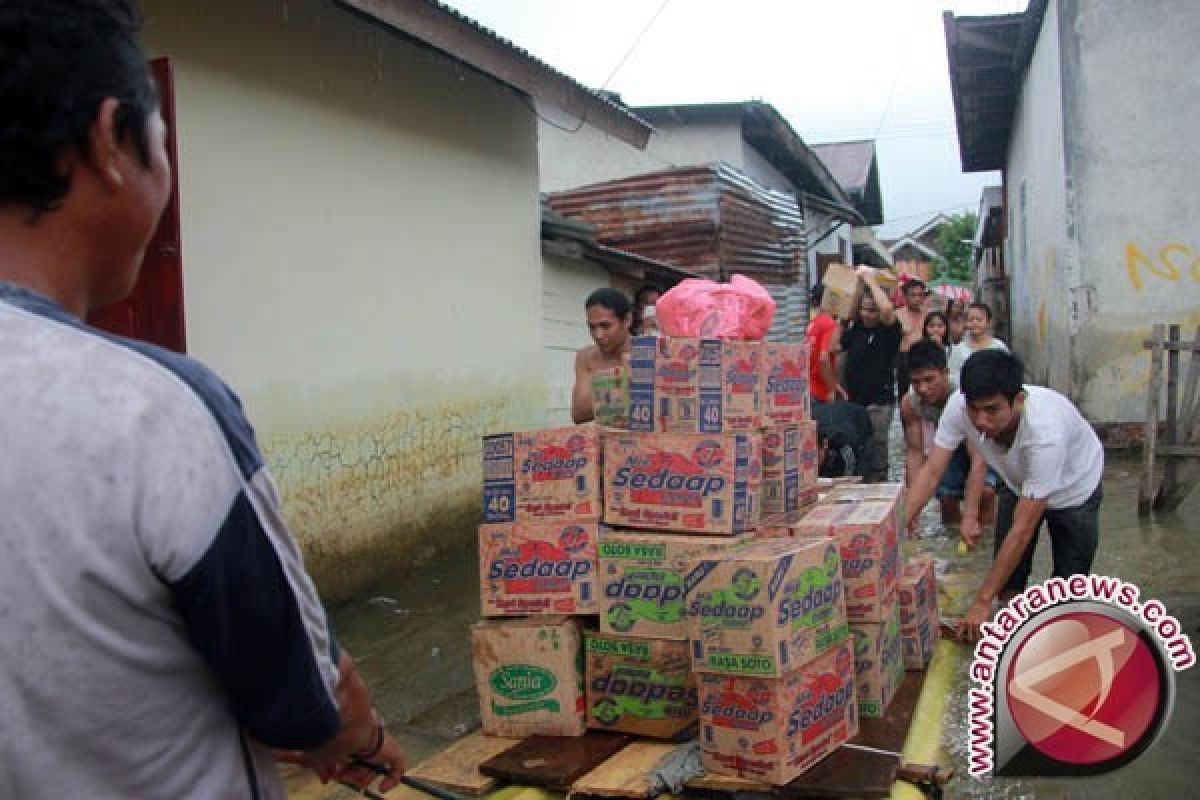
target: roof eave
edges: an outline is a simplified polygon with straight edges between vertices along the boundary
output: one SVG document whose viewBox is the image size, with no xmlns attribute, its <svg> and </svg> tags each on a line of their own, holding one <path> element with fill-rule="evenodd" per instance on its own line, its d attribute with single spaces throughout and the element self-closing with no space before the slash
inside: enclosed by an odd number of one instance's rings
<svg viewBox="0 0 1200 800">
<path fill-rule="evenodd" d="M 433 49 L 447 57 L 529 96 L 555 106 L 640 149 L 644 149 L 653 130 L 650 125 L 622 107 L 604 98 L 450 8 L 432 0 L 333 0 L 338 4 L 383 26 Z"/>
</svg>

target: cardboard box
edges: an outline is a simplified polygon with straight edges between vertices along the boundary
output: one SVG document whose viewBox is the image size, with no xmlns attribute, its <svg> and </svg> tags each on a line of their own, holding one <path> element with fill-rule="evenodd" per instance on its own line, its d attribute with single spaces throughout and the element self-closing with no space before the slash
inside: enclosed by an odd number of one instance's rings
<svg viewBox="0 0 1200 800">
<path fill-rule="evenodd" d="M 518 522 L 480 525 L 479 544 L 481 610 L 483 616 L 517 616 L 547 614 L 594 614 L 601 610 L 596 585 L 598 579 L 597 546 L 601 525 L 591 521 L 574 522 Z"/>
<path fill-rule="evenodd" d="M 588 634 L 585 641 L 585 672 L 588 727 L 656 738 L 672 738 L 694 724 L 697 718 L 697 688 L 685 642 L 634 638 L 608 634 Z"/>
<path fill-rule="evenodd" d="M 575 621 L 562 617 L 538 617 L 525 619 L 483 620 L 472 627 L 473 658 L 483 731 L 486 735 L 519 738 L 537 734 L 561 736 L 580 736 L 585 728 L 581 633 Z"/>
<path fill-rule="evenodd" d="M 763 343 L 686 337 L 633 337 L 631 347 L 627 413 L 628 423 L 619 426 L 633 430 L 684 433 L 714 433 L 755 430 L 763 425 Z"/>
<path fill-rule="evenodd" d="M 798 423 L 765 428 L 762 434 L 762 485 L 760 515 L 779 515 L 798 510 L 800 502 L 800 449 L 801 431 Z"/>
<path fill-rule="evenodd" d="M 763 374 L 763 416 L 765 425 L 773 425 L 807 421 L 811 419 L 811 399 L 809 389 L 809 373 L 808 346 L 804 341 L 794 342 L 763 342 L 762 370 Z"/>
<path fill-rule="evenodd" d="M 600 622 L 602 632 L 638 637 L 683 640 L 687 638 L 685 615 L 685 580 L 689 561 L 700 558 L 720 558 L 722 554 L 749 545 L 750 536 L 694 536 L 656 532 L 612 531 L 605 530 L 601 535 L 598 547 Z"/>
<path fill-rule="evenodd" d="M 694 667 L 699 672 L 779 677 L 798 668 L 838 645 L 847 637 L 840 558 L 836 544 L 827 540 L 805 541 L 778 539 L 761 541 L 716 559 L 699 559 L 691 563 L 685 583 L 687 600 L 687 626 Z"/>
<path fill-rule="evenodd" d="M 794 527 L 794 534 L 799 538 L 820 537 L 834 537 L 839 545 L 845 582 L 847 618 L 853 622 L 884 622 L 888 603 L 893 602 L 898 576 L 899 549 L 896 528 L 895 503 L 882 501 L 863 501 L 855 503 L 822 504 L 815 507 Z"/>
<path fill-rule="evenodd" d="M 628 432 L 611 432 L 604 439 L 604 520 L 610 524 L 636 528 L 701 533 L 734 534 L 751 530 L 757 526 L 762 475 L 761 438 L 758 433 L 686 434 Z"/>
<path fill-rule="evenodd" d="M 898 609 L 905 666 L 909 669 L 922 669 L 929 663 L 940 632 L 940 616 L 938 611 L 936 575 L 934 560 L 929 556 L 917 556 L 906 563 L 901 573 L 898 586 Z"/>
<path fill-rule="evenodd" d="M 484 503 L 484 522 L 491 523 L 536 520 L 598 520 L 601 514 L 600 471 L 600 427 L 590 424 L 541 430 L 490 435 L 483 439 Z"/>
<path fill-rule="evenodd" d="M 863 289 L 863 285 L 854 267 L 834 263 L 827 266 L 822 282 L 825 287 L 820 308 L 836 318 L 843 320 L 853 318 L 856 313 Z"/>
<path fill-rule="evenodd" d="M 901 647 L 905 669 L 920 670 L 925 668 L 931 660 L 940 634 L 939 624 L 927 617 L 921 617 L 915 626 L 901 629 Z"/>
<path fill-rule="evenodd" d="M 590 381 L 594 418 L 595 423 L 601 426 L 622 429 L 629 428 L 630 377 L 628 369 L 624 367 L 615 367 L 608 369 L 598 370 L 592 373 Z"/>
<path fill-rule="evenodd" d="M 824 501 L 828 503 L 874 501 L 895 503 L 896 519 L 896 528 L 898 533 L 904 530 L 906 511 L 906 489 L 904 484 L 900 482 L 890 483 L 857 483 L 836 485 L 828 498 Z"/>
<path fill-rule="evenodd" d="M 859 732 L 858 717 L 854 691 L 854 658 L 851 644 L 844 642 L 817 659 L 779 679 L 699 674 L 700 700 L 700 739 L 702 763 L 707 771 L 781 785 L 789 783 Z"/>
<path fill-rule="evenodd" d="M 801 519 L 818 504 L 819 491 L 817 486 L 809 486 L 800 488 L 798 508 L 794 511 L 781 514 L 760 516 L 759 527 L 751 534 L 757 539 L 784 538 L 794 537 L 794 529 Z"/>
<path fill-rule="evenodd" d="M 811 488 L 814 492 L 813 496 L 815 501 L 815 492 L 819 479 L 819 448 L 817 423 L 811 419 L 797 423 L 799 434 L 798 450 L 799 458 L 799 481 L 801 489 Z"/>
<path fill-rule="evenodd" d="M 877 718 L 882 717 L 904 678 L 905 665 L 901 650 L 901 637 L 896 610 L 893 604 L 885 622 L 875 623 L 853 623 L 850 627 L 854 642 L 856 673 L 856 692 L 859 716 Z"/>
</svg>

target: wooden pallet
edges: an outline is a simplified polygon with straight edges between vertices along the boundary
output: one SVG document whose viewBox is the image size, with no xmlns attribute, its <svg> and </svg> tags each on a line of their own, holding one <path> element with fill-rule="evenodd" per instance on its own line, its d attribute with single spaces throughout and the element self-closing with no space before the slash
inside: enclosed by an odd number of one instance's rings
<svg viewBox="0 0 1200 800">
<path fill-rule="evenodd" d="M 632 735 L 590 731 L 579 737 L 531 736 L 505 752 L 480 764 L 479 769 L 481 773 L 513 783 L 565 791 L 569 791 L 575 782 L 609 759 L 633 740 Z"/>
<path fill-rule="evenodd" d="M 422 762 L 407 773 L 411 776 L 459 793 L 475 796 L 483 795 L 495 787 L 498 781 L 495 777 L 484 775 L 479 770 L 480 764 L 505 752 L 520 743 L 519 739 L 486 736 L 480 732 L 475 732 L 456 742 L 448 748 Z"/>
</svg>

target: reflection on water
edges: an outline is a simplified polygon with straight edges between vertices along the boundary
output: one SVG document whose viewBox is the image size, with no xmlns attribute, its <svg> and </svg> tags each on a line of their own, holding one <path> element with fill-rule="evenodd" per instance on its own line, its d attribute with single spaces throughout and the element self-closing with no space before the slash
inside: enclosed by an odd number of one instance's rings
<svg viewBox="0 0 1200 800">
<path fill-rule="evenodd" d="M 340 641 L 356 656 L 380 709 L 415 763 L 478 725 L 468 629 L 479 613 L 476 553 L 471 548 L 376 588 L 372 594 L 332 612 L 331 619 Z M 1192 771 L 1200 746 L 1200 667 L 1177 674 L 1177 702 L 1168 729 L 1157 745 L 1128 768 L 1101 778 L 1075 781 L 973 779 L 966 772 L 966 659 L 949 695 L 943 744 L 946 763 L 953 765 L 958 776 L 947 789 L 946 798 L 1200 798 L 1200 782 Z M 1196 646 L 1200 646 L 1200 495 L 1193 495 L 1178 513 L 1142 522 L 1136 517 L 1137 463 L 1111 459 L 1106 474 L 1101 543 L 1094 570 L 1140 584 L 1144 597 L 1158 597 L 1180 621 Z M 957 532 L 943 528 L 932 503 L 922 517 L 918 539 L 905 545 L 909 551 L 932 553 L 937 558 L 940 609 L 950 620 L 963 616 L 990 561 L 990 538 L 965 556 L 957 551 Z M 1042 581 L 1050 575 L 1049 547 L 1043 534 L 1031 580 Z M 902 467 L 898 423 L 893 433 L 893 475 Z"/>
</svg>

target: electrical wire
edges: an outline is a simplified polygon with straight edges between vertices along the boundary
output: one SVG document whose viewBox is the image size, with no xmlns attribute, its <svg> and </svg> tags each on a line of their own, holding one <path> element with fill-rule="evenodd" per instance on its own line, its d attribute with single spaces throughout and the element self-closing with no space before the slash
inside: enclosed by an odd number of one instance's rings
<svg viewBox="0 0 1200 800">
<path fill-rule="evenodd" d="M 653 15 L 642 28 L 635 38 L 633 42 L 602 84 L 600 88 L 602 90 L 606 89 L 611 81 L 625 64 L 638 47 L 646 34 L 650 29 L 672 0 L 663 0 Z"/>
</svg>

